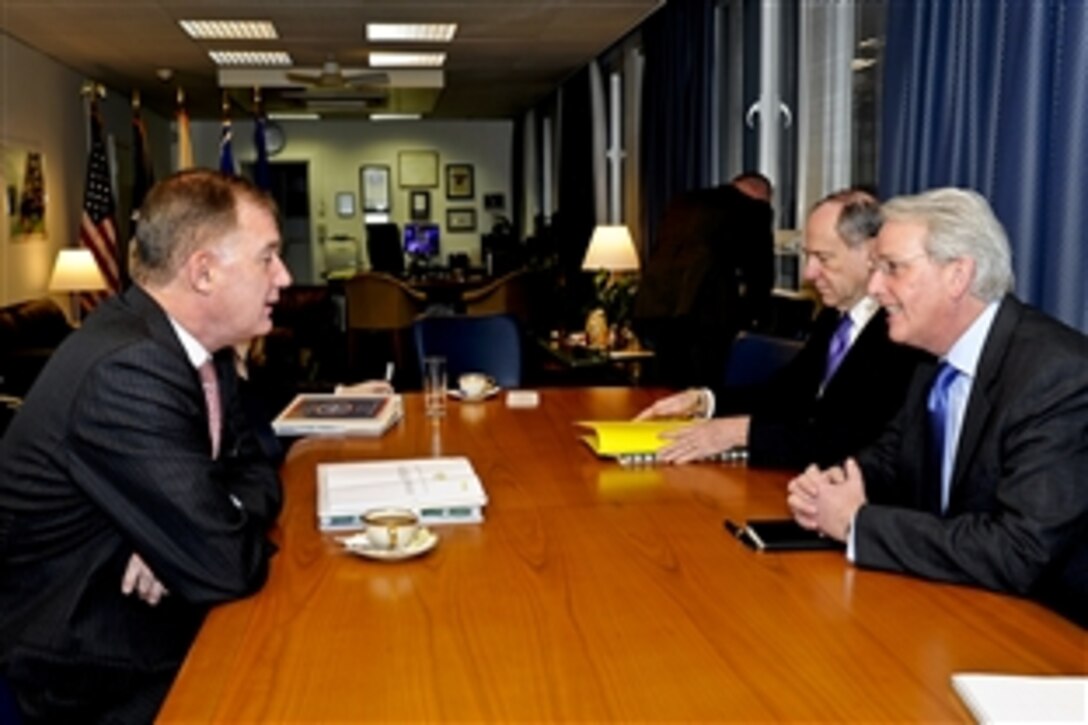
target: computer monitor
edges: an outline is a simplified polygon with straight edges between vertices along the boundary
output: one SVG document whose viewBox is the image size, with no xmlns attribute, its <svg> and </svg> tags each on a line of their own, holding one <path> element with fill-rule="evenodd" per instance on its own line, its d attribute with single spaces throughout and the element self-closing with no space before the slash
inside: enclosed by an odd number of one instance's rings
<svg viewBox="0 0 1088 725">
<path fill-rule="evenodd" d="M 410 224 L 405 226 L 404 233 L 404 252 L 418 258 L 429 258 L 438 257 L 440 250 L 440 230 L 437 224 L 428 223 L 424 224 Z"/>
</svg>

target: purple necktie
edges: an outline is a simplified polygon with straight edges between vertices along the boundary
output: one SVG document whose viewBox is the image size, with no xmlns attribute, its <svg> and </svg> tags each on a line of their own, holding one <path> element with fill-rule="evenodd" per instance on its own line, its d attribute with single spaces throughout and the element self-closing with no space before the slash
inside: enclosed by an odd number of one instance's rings
<svg viewBox="0 0 1088 725">
<path fill-rule="evenodd" d="M 842 318 L 832 337 L 829 345 L 826 370 L 823 382 L 823 388 L 827 385 L 844 359 L 849 346 L 850 336 L 853 324 L 852 319 L 849 314 L 845 314 Z"/>
</svg>

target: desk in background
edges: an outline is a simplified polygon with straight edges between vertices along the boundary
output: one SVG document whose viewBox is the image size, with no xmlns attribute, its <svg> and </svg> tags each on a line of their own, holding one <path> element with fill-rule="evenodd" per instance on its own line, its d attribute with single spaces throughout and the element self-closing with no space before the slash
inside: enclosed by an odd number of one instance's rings
<svg viewBox="0 0 1088 725">
<path fill-rule="evenodd" d="M 540 372 L 543 383 L 554 377 L 564 385 L 636 385 L 643 379 L 644 367 L 652 363 L 655 356 L 654 351 L 642 348 L 619 350 L 604 350 L 590 347 L 583 342 L 573 342 L 567 337 L 553 333 L 549 338 L 536 338 Z"/>
<path fill-rule="evenodd" d="M 405 395 L 406 419 L 382 439 L 304 440 L 292 449 L 283 470 L 287 498 L 268 584 L 259 595 L 215 609 L 207 620 L 160 715 L 160 722 L 318 722 L 475 720 L 660 720 L 969 721 L 969 716 L 949 685 L 956 671 L 1084 674 L 1085 632 L 1039 606 L 1010 596 L 851 568 L 839 553 L 754 554 L 724 532 L 721 520 L 783 515 L 786 474 L 713 464 L 629 470 L 597 459 L 577 439 L 571 420 L 628 418 L 665 391 L 611 388 L 542 391 L 539 410 L 508 410 L 499 397 L 482 404 L 451 403 L 445 419 L 435 425 L 423 416 L 420 395 Z M 354 559 L 315 529 L 314 468 L 321 461 L 434 455 L 468 455 L 491 498 L 483 525 L 437 527 L 442 541 L 427 557 L 395 564 Z"/>
</svg>

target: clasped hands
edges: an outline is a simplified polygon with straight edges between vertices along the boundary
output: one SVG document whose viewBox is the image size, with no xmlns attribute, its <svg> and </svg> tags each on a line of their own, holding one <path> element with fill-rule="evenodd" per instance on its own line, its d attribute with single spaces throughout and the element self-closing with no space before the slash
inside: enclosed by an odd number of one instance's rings
<svg viewBox="0 0 1088 725">
<path fill-rule="evenodd" d="M 818 531 L 836 540 L 845 541 L 849 538 L 850 527 L 859 508 L 866 503 L 863 477 L 859 466 L 853 458 L 848 458 L 844 466 L 833 466 L 822 471 L 812 464 L 800 475 L 789 482 L 787 502 L 795 520 L 804 528 Z"/>
<path fill-rule="evenodd" d="M 748 445 L 749 418 L 745 416 L 704 420 L 681 430 L 661 434 L 672 441 L 657 452 L 657 458 L 659 462 L 681 464 L 707 458 L 736 447 Z M 691 389 L 658 400 L 636 416 L 635 421 L 658 419 L 689 418 L 706 414 L 705 396 L 702 391 Z"/>
</svg>

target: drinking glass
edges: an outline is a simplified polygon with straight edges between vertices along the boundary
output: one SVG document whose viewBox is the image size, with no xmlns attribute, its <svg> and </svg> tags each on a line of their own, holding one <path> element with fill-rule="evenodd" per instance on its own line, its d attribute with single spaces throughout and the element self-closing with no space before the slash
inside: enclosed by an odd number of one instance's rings
<svg viewBox="0 0 1088 725">
<path fill-rule="evenodd" d="M 447 373 L 446 358 L 439 356 L 430 356 L 423 359 L 423 387 L 425 412 L 428 417 L 437 418 L 444 416 L 447 402 Z"/>
</svg>

